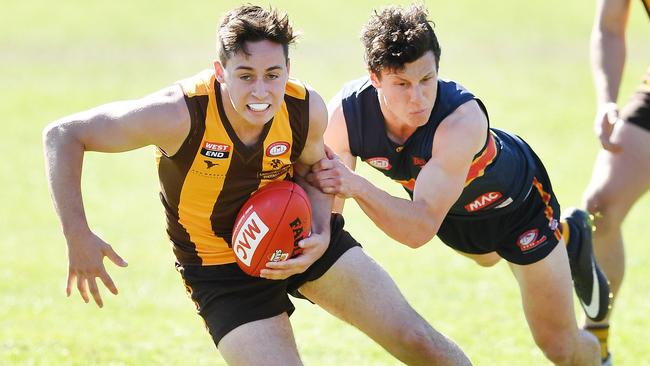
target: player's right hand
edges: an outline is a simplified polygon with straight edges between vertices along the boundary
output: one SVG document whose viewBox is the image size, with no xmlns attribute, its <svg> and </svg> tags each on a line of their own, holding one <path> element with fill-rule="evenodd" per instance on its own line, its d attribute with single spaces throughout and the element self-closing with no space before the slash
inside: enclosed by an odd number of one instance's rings
<svg viewBox="0 0 650 366">
<path fill-rule="evenodd" d="M 617 152 L 621 150 L 621 146 L 611 141 L 611 136 L 616 123 L 620 120 L 618 111 L 618 107 L 616 103 L 605 103 L 598 108 L 594 125 L 595 132 L 598 137 L 603 148 L 604 149 L 611 152 Z"/>
<path fill-rule="evenodd" d="M 89 230 L 88 234 L 84 235 L 80 238 L 68 239 L 68 261 L 69 259 L 66 293 L 68 297 L 71 295 L 73 286 L 76 279 L 76 287 L 84 301 L 88 304 L 89 300 L 88 290 L 99 308 L 103 307 L 103 302 L 97 285 L 96 278 L 100 279 L 104 285 L 112 294 L 118 295 L 118 290 L 110 276 L 105 269 L 103 261 L 104 257 L 108 257 L 112 262 L 121 267 L 125 267 L 129 264 L 115 252 L 110 245 Z"/>
</svg>

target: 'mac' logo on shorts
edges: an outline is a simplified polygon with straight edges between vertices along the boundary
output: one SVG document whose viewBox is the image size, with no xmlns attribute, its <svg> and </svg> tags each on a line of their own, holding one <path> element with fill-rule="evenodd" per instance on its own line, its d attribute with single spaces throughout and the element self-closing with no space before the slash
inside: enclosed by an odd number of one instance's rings
<svg viewBox="0 0 650 366">
<path fill-rule="evenodd" d="M 374 167 L 378 169 L 385 170 L 390 170 L 392 167 L 387 157 L 374 157 L 366 160 L 367 163 Z"/>
<path fill-rule="evenodd" d="M 228 158 L 231 148 L 229 145 L 221 143 L 217 143 L 205 141 L 201 149 L 201 155 L 205 156 L 209 158 L 223 159 Z"/>
<path fill-rule="evenodd" d="M 500 192 L 489 192 L 483 194 L 475 199 L 475 200 L 464 206 L 467 212 L 474 212 L 480 210 L 497 202 L 498 202 L 502 195 Z"/>
<path fill-rule="evenodd" d="M 233 248 L 235 255 L 239 258 L 241 262 L 250 267 L 251 260 L 258 246 L 261 241 L 270 230 L 260 218 L 255 211 L 252 211 L 241 226 L 233 243 Z"/>
<path fill-rule="evenodd" d="M 538 240 L 539 232 L 537 229 L 532 229 L 527 231 L 520 235 L 517 241 L 517 244 L 523 253 L 524 252 L 529 251 L 534 248 L 541 244 L 546 243 L 547 238 L 543 234 Z"/>
</svg>

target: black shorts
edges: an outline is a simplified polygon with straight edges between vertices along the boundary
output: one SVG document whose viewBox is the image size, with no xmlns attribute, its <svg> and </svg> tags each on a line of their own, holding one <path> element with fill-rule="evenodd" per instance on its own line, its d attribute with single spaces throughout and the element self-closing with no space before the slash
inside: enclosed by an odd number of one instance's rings
<svg viewBox="0 0 650 366">
<path fill-rule="evenodd" d="M 623 108 L 621 112 L 621 119 L 626 122 L 636 125 L 650 132 L 650 68 L 645 76 L 644 82 L 641 86 L 632 96 L 628 102 Z"/>
<path fill-rule="evenodd" d="M 447 245 L 458 251 L 473 254 L 484 254 L 496 251 L 503 258 L 512 263 L 523 265 L 534 263 L 546 257 L 555 247 L 561 238 L 559 228 L 560 206 L 553 192 L 550 180 L 541 162 L 535 155 L 537 163 L 535 175 L 528 194 L 519 207 L 509 212 L 484 218 L 456 218 L 449 216 L 444 220 L 438 233 L 439 238 Z"/>
<path fill-rule="evenodd" d="M 342 215 L 333 214 L 331 220 L 331 239 L 329 247 L 323 255 L 303 273 L 292 276 L 284 280 L 271 280 L 250 276 L 244 273 L 236 263 L 209 266 L 191 265 L 175 265 L 182 277 L 187 290 L 214 341 L 217 346 L 222 337 L 238 326 L 254 321 L 269 318 L 286 312 L 290 315 L 295 309 L 287 294 L 303 298 L 297 291 L 305 283 L 319 278 L 350 248 L 360 245 L 347 231 L 343 230 L 344 222 Z"/>
</svg>

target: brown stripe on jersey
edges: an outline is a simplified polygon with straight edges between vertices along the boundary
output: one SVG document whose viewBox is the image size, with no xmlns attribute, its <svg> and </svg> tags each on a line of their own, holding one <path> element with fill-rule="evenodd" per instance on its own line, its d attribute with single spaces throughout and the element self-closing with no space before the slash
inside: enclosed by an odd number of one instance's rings
<svg viewBox="0 0 650 366">
<path fill-rule="evenodd" d="M 287 95 L 285 95 L 285 101 L 288 111 L 289 119 L 292 131 L 292 141 L 291 162 L 296 162 L 302 152 L 305 145 L 309 129 L 309 93 L 307 90 L 304 101 Z"/>
<path fill-rule="evenodd" d="M 262 167 L 262 160 L 263 156 L 260 141 L 250 147 L 243 144 L 233 129 L 225 113 L 219 84 L 215 81 L 214 87 L 218 114 L 225 129 L 233 142 L 232 160 L 223 183 L 221 191 L 214 205 L 210 219 L 213 232 L 231 246 L 231 239 L 232 231 L 236 217 L 240 209 L 251 194 L 258 189 L 261 180 L 258 174 Z M 261 134 L 260 140 L 264 139 L 274 121 L 266 123 Z"/>
<path fill-rule="evenodd" d="M 190 114 L 191 122 L 190 131 L 186 139 L 177 153 L 170 157 L 161 155 L 158 160 L 158 172 L 161 185 L 160 197 L 165 209 L 167 225 L 167 232 L 173 243 L 173 250 L 179 262 L 187 264 L 195 263 L 200 265 L 200 259 L 196 254 L 196 244 L 192 242 L 188 233 L 179 221 L 179 210 L 180 196 L 184 181 L 192 165 L 196 152 L 199 148 L 205 129 L 205 118 L 208 101 L 208 96 L 184 97 Z"/>
<path fill-rule="evenodd" d="M 212 224 L 212 229 L 216 235 L 224 240 L 230 248 L 232 232 L 236 217 L 240 209 L 251 194 L 257 190 L 261 180 L 258 176 L 262 163 L 262 158 L 263 154 L 259 153 L 251 157 L 243 157 L 236 149 L 233 152 L 232 160 L 220 193 L 214 205 L 210 219 Z"/>
</svg>

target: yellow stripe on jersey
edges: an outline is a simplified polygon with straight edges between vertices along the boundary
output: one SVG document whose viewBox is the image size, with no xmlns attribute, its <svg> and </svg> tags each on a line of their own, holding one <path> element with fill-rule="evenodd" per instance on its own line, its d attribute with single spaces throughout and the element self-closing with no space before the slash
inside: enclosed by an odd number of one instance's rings
<svg viewBox="0 0 650 366">
<path fill-rule="evenodd" d="M 234 262 L 234 257 L 232 251 L 228 250 L 228 246 L 224 239 L 216 236 L 212 229 L 211 218 L 214 204 L 221 192 L 232 158 L 233 150 L 233 143 L 223 126 L 216 107 L 215 93 L 210 92 L 208 104 L 206 111 L 206 127 L 202 142 L 197 152 L 189 174 L 186 176 L 181 193 L 179 207 L 179 222 L 187 231 L 192 242 L 196 244 L 197 255 L 202 259 L 202 263 L 213 263 Z M 200 154 L 203 149 L 216 152 L 228 153 L 229 157 L 224 159 L 211 159 Z M 213 248 L 225 248 L 224 250 L 217 251 Z M 203 172 L 203 174 L 192 174 L 190 173 Z M 208 168 L 207 164 L 215 164 Z"/>
</svg>

